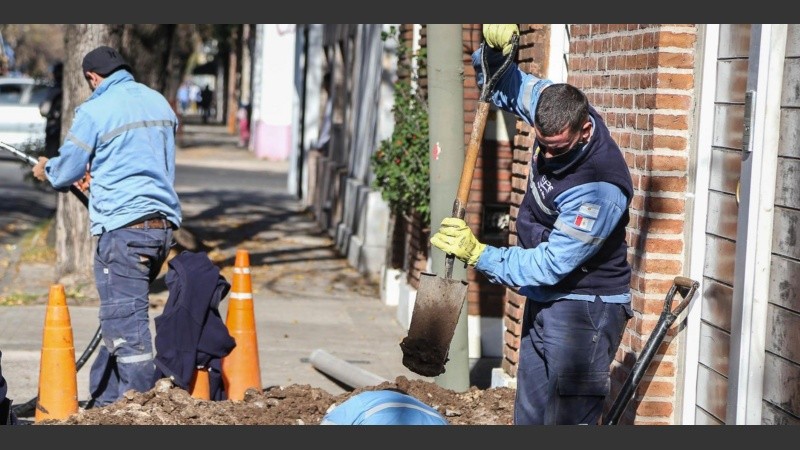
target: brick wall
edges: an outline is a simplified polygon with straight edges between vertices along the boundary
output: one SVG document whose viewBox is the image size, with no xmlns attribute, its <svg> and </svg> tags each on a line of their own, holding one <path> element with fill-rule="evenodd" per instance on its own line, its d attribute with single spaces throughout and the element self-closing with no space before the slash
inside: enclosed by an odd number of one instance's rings
<svg viewBox="0 0 800 450">
<path fill-rule="evenodd" d="M 510 190 L 509 195 L 511 219 L 508 245 L 517 245 L 516 217 L 527 185 L 528 167 L 531 156 L 530 148 L 533 140 L 531 127 L 521 120 L 517 120 L 517 133 L 513 141 L 511 160 L 512 175 L 510 181 Z M 548 57 L 547 47 L 549 30 L 549 26 L 540 24 L 520 24 L 520 37 L 517 61 L 521 69 L 544 78 L 545 62 Z M 504 324 L 505 331 L 502 368 L 512 376 L 516 376 L 521 329 L 521 323 L 525 297 L 518 295 L 514 289 L 506 289 Z"/>
<path fill-rule="evenodd" d="M 665 296 L 675 276 L 684 274 L 684 219 L 690 132 L 694 102 L 694 60 L 697 31 L 695 25 L 642 25 L 601 24 L 573 26 L 570 61 L 570 82 L 583 89 L 591 101 L 605 116 L 612 134 L 623 150 L 632 175 L 635 195 L 630 207 L 631 221 L 628 228 L 629 260 L 633 268 L 632 289 L 632 305 L 637 314 L 630 322 L 616 359 L 623 364 L 615 368 L 613 381 L 616 388 L 623 383 L 630 370 L 634 355 L 638 355 L 653 330 L 663 306 Z M 633 423 L 673 424 L 676 395 L 676 358 L 677 340 L 672 340 L 677 327 L 672 327 L 640 387 L 637 396 L 627 410 Z"/>
<path fill-rule="evenodd" d="M 486 131 L 480 148 L 467 203 L 465 220 L 479 239 L 483 242 L 493 245 L 507 245 L 507 233 L 503 233 L 499 236 L 487 236 L 482 233 L 485 208 L 489 205 L 509 205 L 512 173 L 511 168 L 512 155 L 510 142 L 486 139 Z M 481 24 L 464 24 L 462 28 L 464 79 L 464 146 L 468 147 L 476 115 L 480 92 L 477 86 L 471 55 L 480 45 L 482 38 Z M 467 272 L 468 287 L 468 314 L 484 317 L 503 317 L 505 288 L 491 283 L 483 276 L 469 268 Z M 492 106 L 486 120 L 488 129 L 497 118 L 497 113 Z"/>
<path fill-rule="evenodd" d="M 697 31 L 695 25 L 581 24 L 570 26 L 569 82 L 583 90 L 593 105 L 604 117 L 613 137 L 619 143 L 632 174 L 635 193 L 630 209 L 631 221 L 628 227 L 629 260 L 633 268 L 632 301 L 635 316 L 629 323 L 612 370 L 612 402 L 657 322 L 667 293 L 675 276 L 684 274 L 684 219 L 690 135 L 694 102 L 694 58 Z M 655 424 L 672 424 L 675 420 L 677 360 L 677 342 L 673 326 L 655 357 L 620 423 Z M 519 61 L 524 69 L 540 75 L 542 67 L 537 62 L 544 61 L 547 28 L 539 25 L 522 25 Z M 531 135 L 527 126 L 518 121 L 519 132 L 514 141 L 512 205 L 520 204 L 526 183 Z M 515 376 L 522 301 L 513 291 L 508 290 L 505 323 L 507 329 L 504 370 Z M 515 224 L 512 219 L 510 243 L 515 243 Z"/>
</svg>

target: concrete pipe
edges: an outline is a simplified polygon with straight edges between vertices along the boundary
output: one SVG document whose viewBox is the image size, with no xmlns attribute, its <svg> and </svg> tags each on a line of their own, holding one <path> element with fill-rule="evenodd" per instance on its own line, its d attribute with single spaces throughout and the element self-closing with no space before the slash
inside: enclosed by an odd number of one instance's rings
<svg viewBox="0 0 800 450">
<path fill-rule="evenodd" d="M 310 356 L 310 362 L 316 369 L 337 380 L 355 389 L 367 386 L 371 386 L 383 383 L 389 381 L 377 375 L 338 358 L 321 349 L 315 349 Z"/>
</svg>

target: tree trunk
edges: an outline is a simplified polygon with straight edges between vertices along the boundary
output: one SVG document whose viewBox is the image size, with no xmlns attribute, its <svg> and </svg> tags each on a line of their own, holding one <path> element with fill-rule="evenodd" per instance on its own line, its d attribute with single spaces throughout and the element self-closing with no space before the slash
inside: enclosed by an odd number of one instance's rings
<svg viewBox="0 0 800 450">
<path fill-rule="evenodd" d="M 134 76 L 136 80 L 160 92 L 164 92 L 169 78 L 164 76 L 167 62 L 170 52 L 172 37 L 175 31 L 176 25 L 170 24 L 126 24 L 123 31 L 120 51 L 132 67 Z"/>
<path fill-rule="evenodd" d="M 240 46 L 238 28 L 231 31 L 230 40 L 230 52 L 228 56 L 228 80 L 227 91 L 228 95 L 227 124 L 228 132 L 233 135 L 237 133 L 237 124 L 236 115 L 238 108 L 239 99 L 238 97 L 239 91 L 237 75 L 238 71 L 238 50 Z"/>
<path fill-rule="evenodd" d="M 94 247 L 95 243 L 90 234 L 89 227 L 88 211 L 78 199 L 68 192 L 58 194 L 56 218 L 56 269 L 60 283 L 67 285 L 84 284 L 93 286 L 92 273 Z M 63 76 L 63 93 L 62 142 L 74 117 L 74 110 L 92 93 L 84 78 L 81 65 L 84 55 L 98 45 L 118 46 L 119 40 L 111 26 L 103 24 L 68 24 L 65 31 L 65 60 Z"/>
<path fill-rule="evenodd" d="M 179 86 L 185 75 L 186 64 L 193 53 L 197 44 L 200 40 L 196 24 L 126 24 L 123 31 L 121 51 L 125 58 L 132 64 L 136 80 L 162 93 L 167 99 L 174 101 Z"/>
</svg>

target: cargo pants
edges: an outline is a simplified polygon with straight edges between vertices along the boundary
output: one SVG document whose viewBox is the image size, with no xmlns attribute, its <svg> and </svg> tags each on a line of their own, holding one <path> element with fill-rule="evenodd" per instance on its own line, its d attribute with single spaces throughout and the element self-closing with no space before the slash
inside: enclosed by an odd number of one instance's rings
<svg viewBox="0 0 800 450">
<path fill-rule="evenodd" d="M 149 286 L 157 277 L 172 245 L 173 230 L 157 228 L 121 228 L 99 234 L 94 261 L 94 276 L 100 299 L 99 317 L 102 342 L 90 373 L 90 390 L 91 398 L 88 407 L 101 407 L 118 400 L 128 390 L 143 392 L 152 389 L 155 371 L 153 341 L 149 325 Z"/>
</svg>

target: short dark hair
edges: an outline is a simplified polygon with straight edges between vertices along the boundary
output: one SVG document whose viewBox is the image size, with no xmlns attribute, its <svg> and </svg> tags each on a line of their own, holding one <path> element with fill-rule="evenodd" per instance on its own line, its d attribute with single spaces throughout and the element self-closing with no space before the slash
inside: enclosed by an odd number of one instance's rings
<svg viewBox="0 0 800 450">
<path fill-rule="evenodd" d="M 588 101 L 584 93 L 576 87 L 566 83 L 555 83 L 542 90 L 536 108 L 534 119 L 534 124 L 539 128 L 541 133 L 546 136 L 552 136 L 558 134 L 568 126 L 570 131 L 577 132 L 588 118 L 589 112 Z"/>
</svg>

